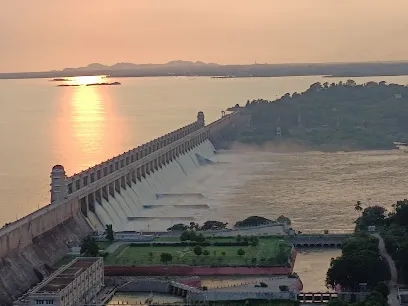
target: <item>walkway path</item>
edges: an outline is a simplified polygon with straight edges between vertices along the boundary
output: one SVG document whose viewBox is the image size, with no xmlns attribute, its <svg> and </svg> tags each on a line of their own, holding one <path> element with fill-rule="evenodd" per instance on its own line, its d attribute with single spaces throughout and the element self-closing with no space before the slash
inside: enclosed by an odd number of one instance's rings
<svg viewBox="0 0 408 306">
<path fill-rule="evenodd" d="M 372 235 L 379 239 L 379 249 L 380 253 L 386 260 L 389 266 L 391 274 L 391 279 L 389 283 L 390 295 L 389 293 L 388 300 L 388 304 L 391 306 L 395 306 L 400 305 L 398 298 L 397 284 L 398 280 L 397 270 L 394 261 L 388 253 L 385 247 L 384 241 L 383 240 L 381 236 L 377 233 Z"/>
<path fill-rule="evenodd" d="M 127 242 L 114 242 L 114 243 L 108 246 L 105 250 L 107 253 L 112 253 L 116 251 L 119 247 L 125 244 L 130 244 Z"/>
</svg>

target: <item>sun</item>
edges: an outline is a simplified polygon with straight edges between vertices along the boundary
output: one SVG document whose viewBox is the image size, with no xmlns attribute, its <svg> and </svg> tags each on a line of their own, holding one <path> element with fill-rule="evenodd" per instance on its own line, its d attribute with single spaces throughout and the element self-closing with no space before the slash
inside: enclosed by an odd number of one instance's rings
<svg viewBox="0 0 408 306">
<path fill-rule="evenodd" d="M 74 77 L 70 78 L 70 84 L 75 85 L 85 85 L 92 84 L 101 83 L 106 76 L 76 76 L 78 77 Z"/>
</svg>

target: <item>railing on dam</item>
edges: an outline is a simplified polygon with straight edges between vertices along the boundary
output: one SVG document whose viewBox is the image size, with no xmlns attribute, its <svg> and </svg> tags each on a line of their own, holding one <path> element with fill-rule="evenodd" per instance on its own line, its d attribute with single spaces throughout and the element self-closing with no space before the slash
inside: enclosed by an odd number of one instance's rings
<svg viewBox="0 0 408 306">
<path fill-rule="evenodd" d="M 155 166 L 152 164 L 157 158 L 160 163 L 163 159 L 167 160 L 172 157 L 168 152 L 172 152 L 176 154 L 183 153 L 196 143 L 209 139 L 214 134 L 232 122 L 235 118 L 239 117 L 239 113 L 233 113 L 225 116 L 210 124 L 204 127 L 204 120 L 203 116 L 200 124 L 193 123 L 184 128 L 175 131 L 173 136 L 167 141 L 163 141 L 159 138 L 100 164 L 71 177 L 67 178 L 68 198 L 80 196 L 82 190 L 97 188 L 124 175 L 130 170 L 146 165 L 147 169 L 141 169 L 142 172 Z"/>
<path fill-rule="evenodd" d="M 90 192 L 127 175 L 132 171 L 141 171 L 136 175 L 141 175 L 158 166 L 159 162 L 167 162 L 175 156 L 188 150 L 197 143 L 210 138 L 212 133 L 216 134 L 223 128 L 236 120 L 240 116 L 238 112 L 227 115 L 205 127 L 204 124 L 204 116 L 200 111 L 196 122 L 136 148 L 78 174 L 68 177 L 64 176 L 57 187 L 63 196 L 46 206 L 14 222 L 8 224 L 0 229 L 0 257 L 4 256 L 13 249 L 21 249 L 32 243 L 32 239 L 50 230 L 65 221 L 80 213 L 79 197 Z"/>
</svg>

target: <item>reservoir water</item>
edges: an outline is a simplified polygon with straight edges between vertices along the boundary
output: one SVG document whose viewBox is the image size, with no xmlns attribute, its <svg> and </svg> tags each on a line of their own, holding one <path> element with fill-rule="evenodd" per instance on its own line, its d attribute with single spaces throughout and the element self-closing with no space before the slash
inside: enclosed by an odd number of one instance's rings
<svg viewBox="0 0 408 306">
<path fill-rule="evenodd" d="M 12 221 L 29 213 L 42 206 L 49 204 L 49 178 L 51 167 L 56 164 L 63 164 L 68 176 L 195 120 L 198 111 L 204 111 L 208 123 L 220 117 L 221 110 L 237 103 L 245 104 L 246 100 L 260 98 L 272 100 L 288 92 L 302 92 L 315 82 L 336 82 L 347 79 L 325 78 L 318 76 L 302 77 L 218 79 L 202 77 L 133 78 L 120 79 L 122 86 L 100 86 L 56 87 L 54 83 L 44 79 L 28 80 L 0 80 L 0 142 L 2 146 L 0 153 L 0 201 L 2 210 L 0 224 Z M 197 221 L 214 219 L 230 222 L 255 214 L 275 219 L 282 214 L 292 219 L 294 228 L 302 231 L 315 230 L 346 230 L 354 228 L 352 222 L 357 217 L 352 207 L 357 199 L 370 204 L 379 203 L 389 207 L 398 200 L 406 197 L 406 188 L 408 181 L 408 154 L 401 151 L 381 151 L 338 153 L 304 152 L 298 148 L 284 147 L 277 148 L 269 145 L 261 150 L 243 146 L 237 147 L 234 151 L 221 154 L 216 158 L 225 163 L 198 170 L 189 181 L 181 182 L 176 188 L 181 192 L 186 191 L 204 194 L 208 209 L 188 211 Z M 333 253 L 300 253 L 295 270 L 301 275 L 305 285 L 310 280 L 324 286 L 324 275 Z M 358 83 L 384 80 L 390 83 L 408 84 L 408 76 L 386 77 L 354 78 Z M 159 209 L 151 214 L 159 215 L 166 212 Z M 324 270 L 323 274 L 315 271 Z"/>
<path fill-rule="evenodd" d="M 99 87 L 90 86 L 68 87 L 56 87 L 56 83 L 45 79 L 23 80 L 0 80 L 0 141 L 2 148 L 0 152 L 0 200 L 2 211 L 0 218 L 0 224 L 14 220 L 27 214 L 42 206 L 49 204 L 49 177 L 51 167 L 56 164 L 64 165 L 68 175 L 75 173 L 195 120 L 198 111 L 204 111 L 207 123 L 219 118 L 221 110 L 237 103 L 244 104 L 247 99 L 263 98 L 272 100 L 288 92 L 300 92 L 306 90 L 313 82 L 337 82 L 346 78 L 325 78 L 318 76 L 299 77 L 218 79 L 202 77 L 123 78 L 119 80 L 123 85 Z M 385 80 L 390 83 L 408 84 L 408 76 L 356 78 L 357 83 Z M 322 194 L 314 190 L 318 197 Z"/>
</svg>

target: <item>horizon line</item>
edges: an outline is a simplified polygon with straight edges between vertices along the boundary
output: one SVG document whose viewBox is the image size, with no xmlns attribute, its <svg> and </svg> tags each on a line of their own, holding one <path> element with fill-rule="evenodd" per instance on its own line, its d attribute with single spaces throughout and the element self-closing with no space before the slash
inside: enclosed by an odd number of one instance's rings
<svg viewBox="0 0 408 306">
<path fill-rule="evenodd" d="M 10 72 L 0 72 L 0 74 L 16 74 L 37 73 L 58 72 L 62 72 L 67 69 L 83 69 L 95 64 L 100 65 L 106 66 L 108 68 L 112 68 L 112 66 L 119 64 L 146 65 L 165 65 L 176 62 L 201 63 L 207 65 L 230 66 L 249 66 L 260 65 L 283 66 L 292 66 L 315 65 L 335 65 L 358 64 L 389 64 L 408 63 L 408 58 L 403 60 L 391 60 L 361 61 L 350 61 L 328 62 L 291 62 L 281 63 L 259 63 L 255 62 L 251 64 L 247 63 L 237 64 L 220 64 L 215 62 L 211 62 L 184 60 L 173 60 L 163 63 L 136 63 L 123 61 L 121 62 L 117 62 L 111 65 L 105 64 L 98 62 L 92 62 L 85 66 L 70 67 L 66 67 L 59 70 L 57 69 L 46 70 L 38 71 L 24 71 L 18 72 L 14 71 Z"/>
</svg>

